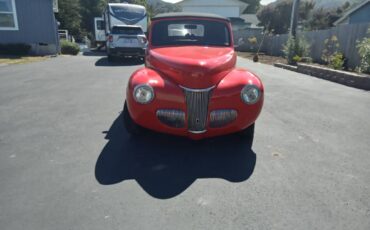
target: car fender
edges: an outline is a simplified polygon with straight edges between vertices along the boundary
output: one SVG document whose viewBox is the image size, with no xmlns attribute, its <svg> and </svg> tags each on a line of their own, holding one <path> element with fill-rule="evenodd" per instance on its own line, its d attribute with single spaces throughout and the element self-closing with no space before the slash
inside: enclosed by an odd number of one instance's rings
<svg viewBox="0 0 370 230">
<path fill-rule="evenodd" d="M 250 125 L 253 124 L 259 115 L 262 109 L 264 100 L 264 87 L 261 81 L 258 76 L 247 70 L 239 68 L 236 68 L 233 70 L 223 78 L 214 90 L 211 97 L 209 105 L 209 113 L 214 110 L 225 109 L 233 109 L 237 110 L 239 119 L 237 123 L 231 125 L 238 127 L 240 129 L 246 128 Z M 257 86 L 260 90 L 260 97 L 258 102 L 254 104 L 250 105 L 243 102 L 241 98 L 241 92 L 244 87 L 249 84 Z"/>
<path fill-rule="evenodd" d="M 185 98 L 184 98 L 182 89 L 174 83 L 167 79 L 163 77 L 156 71 L 152 69 L 144 67 L 134 72 L 130 78 L 127 88 L 126 93 L 127 93 L 126 98 L 129 111 L 132 117 L 137 123 L 141 124 L 150 122 L 144 114 L 150 113 L 155 114 L 158 108 L 167 109 L 178 109 L 186 111 Z M 149 104 L 143 105 L 136 102 L 133 97 L 134 88 L 139 84 L 144 84 L 149 85 L 153 88 L 155 96 L 153 101 Z"/>
</svg>

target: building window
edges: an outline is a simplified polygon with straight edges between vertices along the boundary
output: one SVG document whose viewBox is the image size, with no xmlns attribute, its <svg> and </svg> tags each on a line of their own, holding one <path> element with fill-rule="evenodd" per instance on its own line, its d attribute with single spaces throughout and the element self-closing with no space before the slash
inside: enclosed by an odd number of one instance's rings
<svg viewBox="0 0 370 230">
<path fill-rule="evenodd" d="M 0 30 L 18 30 L 18 24 L 16 10 L 15 0 L 0 0 Z"/>
</svg>

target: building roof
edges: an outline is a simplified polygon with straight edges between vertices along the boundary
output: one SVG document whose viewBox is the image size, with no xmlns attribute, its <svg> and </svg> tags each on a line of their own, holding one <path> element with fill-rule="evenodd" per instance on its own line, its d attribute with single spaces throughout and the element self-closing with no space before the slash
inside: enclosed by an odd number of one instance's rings
<svg viewBox="0 0 370 230">
<path fill-rule="evenodd" d="M 253 25 L 258 25 L 260 22 L 257 17 L 256 14 L 243 14 L 239 17 L 241 18 L 247 23 L 251 23 Z"/>
<path fill-rule="evenodd" d="M 202 13 L 193 13 L 181 12 L 178 12 L 174 13 L 169 13 L 159 14 L 152 18 L 152 21 L 161 19 L 166 18 L 182 18 L 186 17 L 191 18 L 189 17 L 202 18 L 214 18 L 223 20 L 227 21 L 231 21 L 227 18 L 219 15 L 214 14 Z"/>
<path fill-rule="evenodd" d="M 370 3 L 370 0 L 366 0 L 362 2 L 362 3 L 346 12 L 341 18 L 334 22 L 334 25 L 337 25 L 346 20 L 350 15 L 354 13 L 358 10 Z"/>
<path fill-rule="evenodd" d="M 240 6 L 240 13 L 241 13 L 245 11 L 249 5 L 249 4 L 246 3 L 242 1 L 238 0 L 226 0 L 227 4 L 234 3 L 234 5 L 236 5 Z M 218 6 L 216 5 L 220 3 L 218 2 L 216 2 L 208 1 L 204 3 L 200 1 L 197 1 L 196 4 L 197 6 L 202 5 L 202 6 L 206 5 L 213 6 Z M 181 6 L 182 5 L 186 5 L 189 0 L 182 0 L 182 1 L 175 3 Z M 226 6 L 224 5 L 219 5 L 221 6 Z"/>
</svg>

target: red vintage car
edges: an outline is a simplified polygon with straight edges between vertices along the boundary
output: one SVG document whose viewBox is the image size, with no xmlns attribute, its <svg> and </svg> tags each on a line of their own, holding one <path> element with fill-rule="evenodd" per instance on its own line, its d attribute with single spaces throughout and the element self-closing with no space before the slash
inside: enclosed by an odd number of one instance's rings
<svg viewBox="0 0 370 230">
<path fill-rule="evenodd" d="M 147 129 L 175 135 L 186 136 L 192 139 L 200 139 L 239 132 L 243 136 L 252 140 L 254 135 L 254 124 L 262 109 L 264 97 L 264 88 L 260 79 L 254 74 L 244 69 L 236 68 L 237 55 L 234 49 L 233 35 L 230 20 L 216 15 L 200 14 L 171 13 L 159 15 L 153 18 L 149 32 L 149 43 L 144 67 L 133 73 L 128 84 L 126 100 L 123 113 L 123 118 L 127 131 L 132 134 L 138 134 Z"/>
</svg>

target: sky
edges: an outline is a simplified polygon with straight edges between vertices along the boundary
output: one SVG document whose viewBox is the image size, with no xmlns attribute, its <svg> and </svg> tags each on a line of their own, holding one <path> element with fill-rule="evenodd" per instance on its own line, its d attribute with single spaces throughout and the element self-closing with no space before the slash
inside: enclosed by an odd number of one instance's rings
<svg viewBox="0 0 370 230">
<path fill-rule="evenodd" d="M 261 4 L 265 5 L 275 1 L 277 0 L 261 0 Z M 162 0 L 164 1 L 174 3 L 181 1 L 182 0 Z"/>
</svg>

